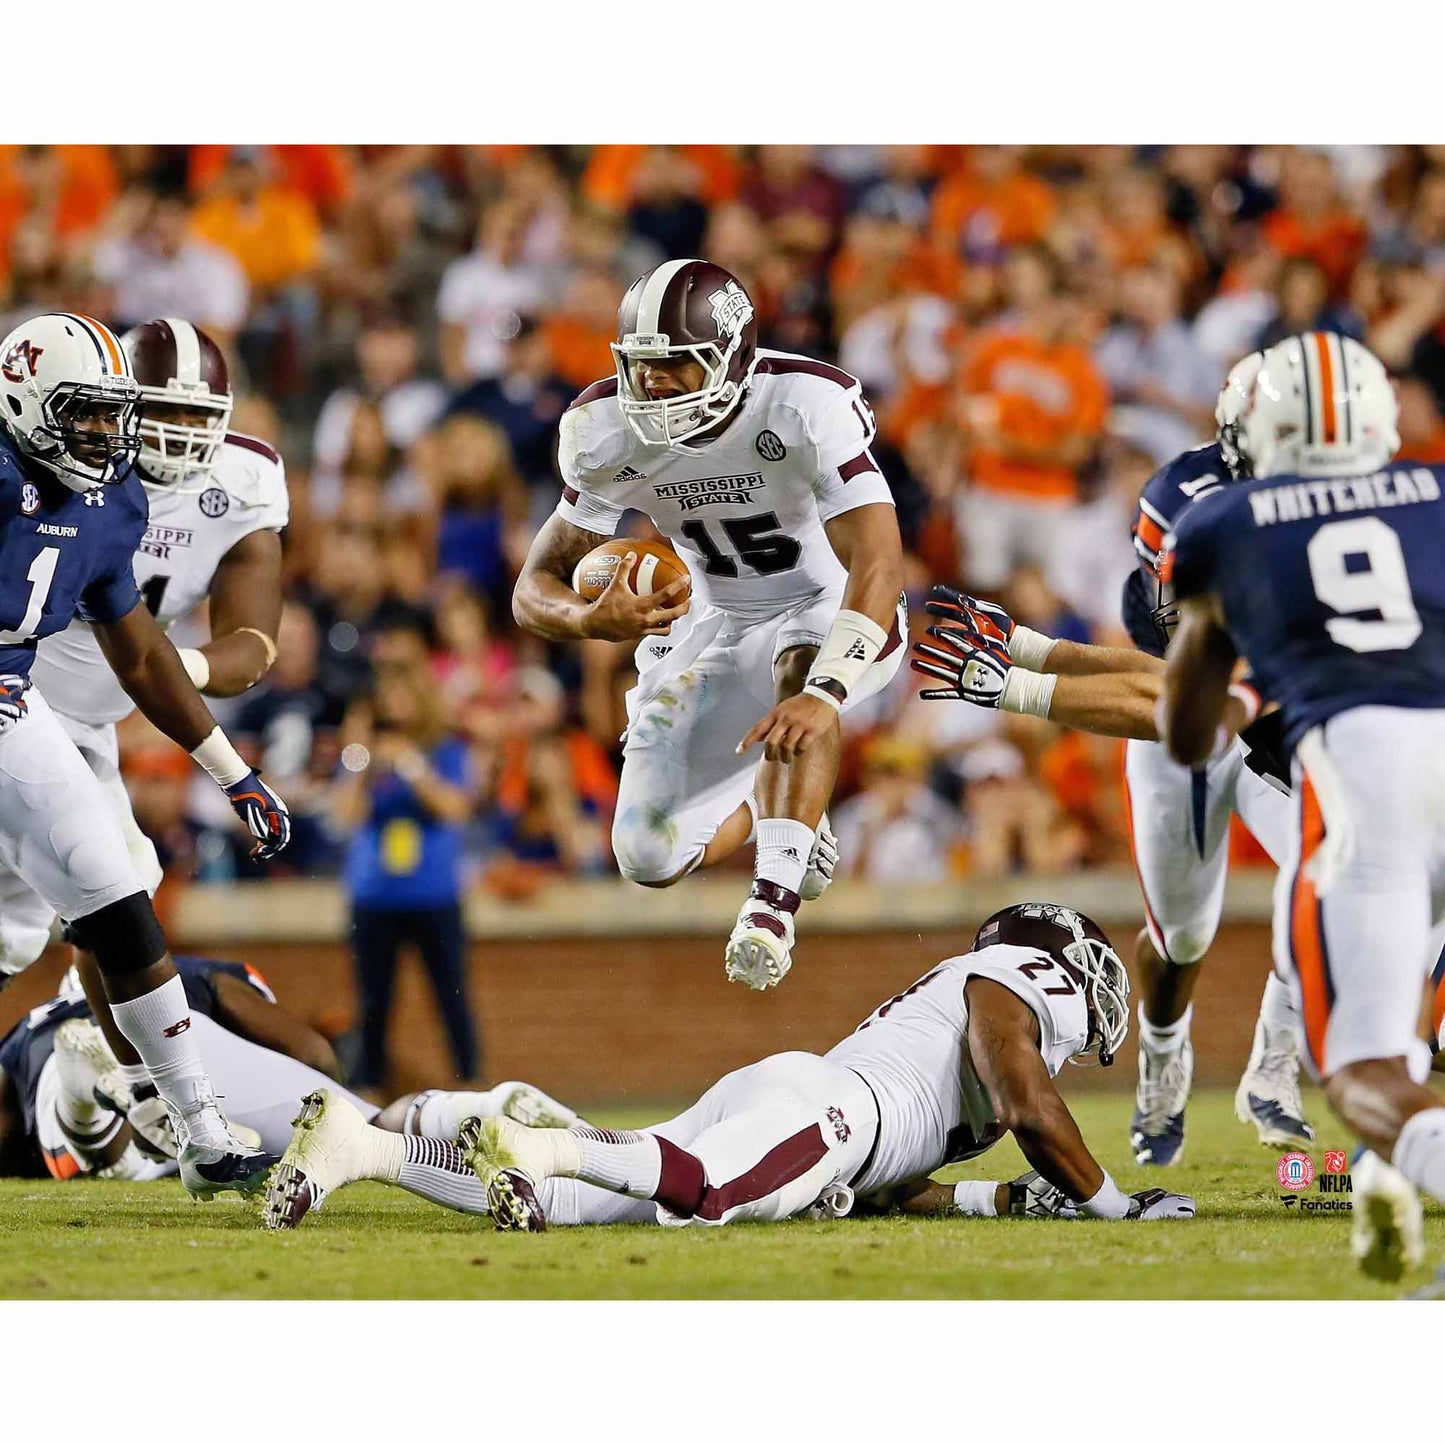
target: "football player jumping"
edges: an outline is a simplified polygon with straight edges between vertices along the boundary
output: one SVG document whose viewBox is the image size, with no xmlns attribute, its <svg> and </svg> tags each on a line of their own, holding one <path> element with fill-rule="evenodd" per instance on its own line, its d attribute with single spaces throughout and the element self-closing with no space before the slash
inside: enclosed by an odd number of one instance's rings
<svg viewBox="0 0 1445 1445">
<path fill-rule="evenodd" d="M 869 450 L 875 422 L 856 379 L 838 368 L 799 356 L 757 349 L 754 304 L 733 275 L 703 260 L 673 260 L 637 279 L 620 306 L 615 375 L 586 389 L 562 418 L 558 454 L 565 488 L 555 514 L 537 536 L 514 593 L 517 622 L 548 639 L 637 639 L 638 683 L 628 699 L 629 722 L 612 841 L 621 874 L 646 886 L 665 887 L 734 853 L 756 836 L 756 876 L 726 948 L 727 975 L 759 990 L 778 983 L 789 970 L 799 901 L 817 897 L 830 881 L 837 853 L 825 812 L 839 767 L 840 712 L 888 684 L 903 660 L 902 548 L 890 491 Z M 630 592 L 625 565 L 604 595 L 589 605 L 568 584 L 576 562 L 612 535 L 628 508 L 646 514 L 688 563 L 694 587 L 689 603 L 683 581 L 645 597 Z"/>
<path fill-rule="evenodd" d="M 133 561 L 147 524 L 147 496 L 134 470 L 140 393 L 128 355 L 110 330 L 84 316 L 52 312 L 22 323 L 0 345 L 0 808 L 0 861 L 69 925 L 72 937 L 95 955 L 116 1027 L 137 1053 L 177 1124 L 182 1182 L 196 1194 L 259 1188 L 273 1159 L 232 1136 L 202 1059 L 185 995 L 111 799 L 30 677 L 38 643 L 81 618 L 92 627 L 98 647 L 125 691 L 159 729 L 183 747 L 212 775 L 256 840 L 256 855 L 269 858 L 287 844 L 291 824 L 283 803 L 240 758 L 199 696 L 184 663 L 140 598 Z"/>
<path fill-rule="evenodd" d="M 1188 769 L 1171 760 L 1160 743 L 1155 716 L 1175 609 L 1157 577 L 1159 547 L 1187 508 L 1247 472 L 1237 446 L 1239 415 L 1261 363 L 1257 352 L 1234 366 L 1217 404 L 1218 440 L 1178 456 L 1148 482 L 1138 504 L 1132 534 L 1141 565 L 1128 577 L 1123 598 L 1123 619 L 1138 650 L 1105 648 L 1057 640 L 1016 624 L 1002 608 L 943 587 L 935 590 L 928 609 L 938 620 L 913 660 L 915 669 L 948 685 L 922 694 L 1040 716 L 1083 731 L 1129 738 L 1125 772 L 1133 853 L 1147 921 L 1136 942 L 1134 961 L 1141 981 L 1139 1081 L 1129 1140 L 1140 1163 L 1168 1165 L 1180 1159 L 1185 1139 L 1185 1110 L 1192 1078 L 1191 1003 L 1201 964 L 1220 922 L 1227 872 L 1230 818 L 1237 813 L 1277 865 L 1285 859 L 1291 827 L 1288 769 L 1280 756 L 1278 714 L 1261 712 L 1259 694 L 1245 681 L 1233 683 L 1229 703 L 1232 738 L 1200 768 Z M 1235 1111 L 1267 1147 L 1304 1147 L 1315 1139 L 1299 1094 L 1300 1020 L 1293 986 L 1273 971 L 1267 979 L 1250 1057 L 1236 1093 Z"/>
<path fill-rule="evenodd" d="M 137 473 L 146 494 L 150 517 L 133 566 L 143 602 L 165 629 L 208 599 L 211 639 L 203 647 L 182 649 L 179 657 L 203 696 L 237 696 L 265 676 L 274 658 L 282 594 L 280 533 L 288 521 L 289 507 L 283 462 L 266 442 L 228 431 L 233 401 L 225 357 L 210 337 L 187 321 L 165 317 L 136 326 L 119 339 L 140 389 Z M 134 706 L 107 663 L 92 628 L 80 619 L 38 645 L 31 677 L 101 783 L 120 822 L 140 880 L 152 896 L 163 877 L 154 847 L 137 826 L 119 769 L 116 726 Z M 55 912 L 22 878 L 0 867 L 0 967 L 15 971 L 35 960 L 45 948 Z M 124 1077 L 142 1097 L 151 1088 L 144 1066 L 111 1020 L 94 957 L 80 949 L 80 976 Z"/>
<path fill-rule="evenodd" d="M 484 1194 L 453 1206 L 492 1216 L 498 1227 L 534 1230 L 553 1224 L 648 1222 L 709 1225 L 845 1214 L 896 1207 L 930 1213 L 1089 1215 L 1115 1219 L 1192 1217 L 1193 1200 L 1157 1189 L 1127 1196 L 1092 1158 L 1053 1080 L 1065 1061 L 1109 1063 L 1128 1030 L 1127 979 L 1122 963 L 1097 925 L 1068 908 L 1030 902 L 1004 909 L 983 924 L 969 953 L 947 960 L 883 1005 L 826 1056 L 795 1052 L 776 1055 L 726 1076 L 680 1116 L 644 1131 L 525 1127 L 511 1118 L 465 1120 L 456 1146 L 437 1143 L 438 1156 L 470 1158 Z M 290 1199 L 268 1191 L 267 1222 L 288 1227 L 336 1189 L 361 1179 L 385 1177 L 386 1144 L 345 1101 L 323 1089 L 308 1104 L 277 1176 L 292 1172 Z M 927 1175 L 946 1164 L 975 1158 L 1011 1131 L 1035 1172 L 1009 1184 L 974 1180 L 952 1186 L 932 1184 Z"/>
<path fill-rule="evenodd" d="M 1351 339 L 1317 331 L 1287 339 L 1266 352 L 1240 427 L 1254 479 L 1220 490 L 1180 518 L 1165 565 L 1181 611 L 1166 670 L 1162 730 L 1172 756 L 1195 767 L 1214 749 L 1236 663 L 1246 657 L 1262 691 L 1278 700 L 1292 769 L 1294 829 L 1276 884 L 1273 934 L 1276 966 L 1298 978 L 1308 1054 L 1337 1116 L 1372 1149 L 1353 1169 L 1354 1251 L 1367 1271 L 1392 1279 L 1424 1254 L 1417 1188 L 1445 1202 L 1445 1107 L 1426 1085 L 1430 1051 L 1416 1035 L 1422 986 L 1435 960 L 1430 933 L 1445 917 L 1445 468 L 1396 462 L 1398 405 L 1389 377 L 1377 357 Z"/>
</svg>

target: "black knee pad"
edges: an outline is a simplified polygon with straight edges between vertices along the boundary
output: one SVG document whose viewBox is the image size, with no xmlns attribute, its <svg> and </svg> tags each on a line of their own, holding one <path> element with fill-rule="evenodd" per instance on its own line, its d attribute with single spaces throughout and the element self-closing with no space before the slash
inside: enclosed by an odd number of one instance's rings
<svg viewBox="0 0 1445 1445">
<path fill-rule="evenodd" d="M 167 953 L 167 943 L 148 894 L 141 890 L 80 919 L 70 920 L 67 926 L 71 941 L 95 954 L 101 974 L 109 978 L 131 974 L 147 968 L 161 959 Z"/>
</svg>

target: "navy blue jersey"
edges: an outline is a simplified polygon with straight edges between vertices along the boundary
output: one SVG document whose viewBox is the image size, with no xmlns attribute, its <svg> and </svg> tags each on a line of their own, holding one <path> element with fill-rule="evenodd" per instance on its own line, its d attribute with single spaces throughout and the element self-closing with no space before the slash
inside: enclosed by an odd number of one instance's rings
<svg viewBox="0 0 1445 1445">
<path fill-rule="evenodd" d="M 1132 538 L 1140 566 L 1126 579 L 1121 606 L 1123 624 L 1137 647 L 1156 657 L 1164 657 L 1163 641 L 1152 615 L 1159 602 L 1157 574 L 1161 547 L 1190 503 L 1228 483 L 1231 477 L 1217 441 L 1179 454 L 1154 474 L 1142 490 L 1133 521 Z"/>
<path fill-rule="evenodd" d="M 1440 487 L 1445 468 L 1399 465 L 1369 476 L 1325 480 L 1282 476 L 1230 485 L 1182 515 L 1166 567 L 1178 598 L 1215 591 L 1236 648 L 1248 661 L 1261 694 L 1279 702 L 1284 716 L 1285 746 L 1292 751 L 1306 730 L 1347 709 L 1368 705 L 1445 709 L 1445 504 Z"/>
<path fill-rule="evenodd" d="M 45 1176 L 35 1141 L 37 1093 L 42 1069 L 54 1051 L 55 1033 L 68 1020 L 93 1017 L 84 995 L 64 994 L 35 1007 L 0 1042 L 0 1068 L 8 1079 L 21 1108 L 26 1134 L 35 1150 L 36 1176 Z M 183 983 L 190 1008 L 201 1016 L 212 1017 L 217 1007 L 215 980 L 219 975 L 229 975 L 251 985 L 274 1003 L 274 996 L 262 977 L 248 965 L 179 954 L 173 960 Z"/>
<path fill-rule="evenodd" d="M 124 469 L 122 479 L 86 493 L 73 492 L 21 453 L 10 435 L 0 427 L 0 674 L 29 675 L 38 640 L 64 629 L 75 617 L 102 623 L 115 621 L 129 613 L 139 600 L 132 560 L 148 522 L 146 494 L 132 466 Z"/>
</svg>

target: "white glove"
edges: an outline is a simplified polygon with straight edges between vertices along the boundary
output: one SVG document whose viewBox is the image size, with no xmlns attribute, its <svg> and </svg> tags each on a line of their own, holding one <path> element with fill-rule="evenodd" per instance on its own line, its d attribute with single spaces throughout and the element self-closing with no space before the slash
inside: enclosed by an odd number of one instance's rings
<svg viewBox="0 0 1445 1445">
<path fill-rule="evenodd" d="M 1013 662 L 1007 643 L 961 627 L 936 625 L 929 628 L 927 635 L 941 645 L 919 642 L 914 644 L 911 665 L 916 672 L 945 682 L 945 687 L 924 689 L 919 695 L 926 700 L 960 700 L 991 709 L 998 709 Z"/>
<path fill-rule="evenodd" d="M 1149 1220 L 1194 1218 L 1196 1213 L 1195 1202 L 1191 1196 L 1172 1193 L 1159 1188 L 1149 1188 L 1130 1195 L 1131 1202 L 1127 1218 Z"/>
</svg>

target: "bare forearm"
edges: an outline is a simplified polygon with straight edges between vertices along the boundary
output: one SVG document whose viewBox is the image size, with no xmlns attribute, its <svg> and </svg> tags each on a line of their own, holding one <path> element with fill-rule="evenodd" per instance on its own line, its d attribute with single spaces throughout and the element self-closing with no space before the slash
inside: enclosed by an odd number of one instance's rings
<svg viewBox="0 0 1445 1445">
<path fill-rule="evenodd" d="M 1090 676 L 1100 674 L 1153 674 L 1162 678 L 1165 668 L 1164 661 L 1138 649 L 1105 647 L 1059 639 L 1054 642 L 1040 670 L 1062 676 Z"/>
<path fill-rule="evenodd" d="M 228 697 L 240 695 L 263 678 L 274 661 L 282 609 L 282 547 L 279 533 L 265 528 L 242 537 L 222 559 L 213 580 L 210 597 L 211 641 L 200 649 L 209 671 L 201 690 L 209 696 Z"/>
<path fill-rule="evenodd" d="M 886 632 L 892 627 L 903 588 L 903 564 L 902 545 L 894 507 L 884 504 L 871 504 L 831 518 L 824 527 L 835 554 L 849 571 L 841 608 L 865 615 Z"/>
<path fill-rule="evenodd" d="M 513 614 L 518 626 L 552 641 L 578 640 L 584 637 L 589 604 L 558 577 L 528 566 L 520 576 L 513 593 Z"/>
<path fill-rule="evenodd" d="M 1056 682 L 1049 711 L 1049 720 L 1088 733 L 1105 736 L 1157 741 L 1155 707 L 1162 688 L 1162 675 L 1144 672 L 1128 674 L 1063 675 Z"/>
<path fill-rule="evenodd" d="M 1075 1122 L 1060 1098 L 1054 1096 L 1040 1112 L 1032 1118 L 1014 1123 L 1012 1131 L 1016 1142 L 1030 1164 L 1042 1177 L 1077 1201 L 1090 1200 L 1103 1184 L 1104 1172 L 1089 1152 Z"/>
<path fill-rule="evenodd" d="M 1215 750 L 1221 724 L 1224 720 L 1237 653 L 1227 633 L 1219 625 L 1216 602 L 1210 597 L 1193 597 L 1181 605 L 1181 619 L 1172 643 L 1167 665 L 1163 701 L 1164 741 L 1175 760 L 1188 766 L 1201 766 Z"/>
<path fill-rule="evenodd" d="M 130 637 L 122 641 L 97 628 L 97 635 L 119 682 L 141 711 L 160 731 L 190 753 L 216 729 L 216 721 L 194 687 L 174 646 L 151 618 L 152 634 L 137 646 Z"/>
<path fill-rule="evenodd" d="M 210 672 L 203 689 L 204 695 L 212 697 L 234 697 L 242 694 L 262 679 L 270 668 L 270 654 L 261 637 L 250 631 L 238 631 L 214 638 L 198 650 L 205 656 Z"/>
</svg>

